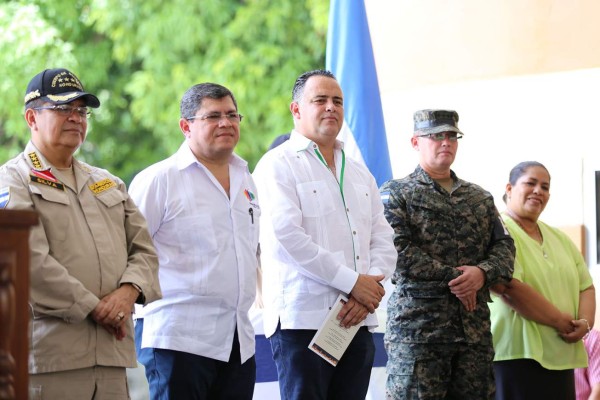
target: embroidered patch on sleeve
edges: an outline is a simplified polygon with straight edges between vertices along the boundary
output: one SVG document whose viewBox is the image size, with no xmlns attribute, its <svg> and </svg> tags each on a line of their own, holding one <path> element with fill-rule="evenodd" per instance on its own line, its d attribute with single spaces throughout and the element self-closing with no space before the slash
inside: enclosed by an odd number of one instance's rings
<svg viewBox="0 0 600 400">
<path fill-rule="evenodd" d="M 390 195 L 390 192 L 388 191 L 384 192 L 381 192 L 380 194 L 381 200 L 384 205 L 388 204 Z"/>
<path fill-rule="evenodd" d="M 0 209 L 5 209 L 9 202 L 10 198 L 10 187 L 3 187 L 5 188 L 0 188 Z"/>
<path fill-rule="evenodd" d="M 501 216 L 498 216 L 496 221 L 494 221 L 494 224 L 493 239 L 500 239 L 508 237 L 510 237 L 510 234 Z"/>
</svg>

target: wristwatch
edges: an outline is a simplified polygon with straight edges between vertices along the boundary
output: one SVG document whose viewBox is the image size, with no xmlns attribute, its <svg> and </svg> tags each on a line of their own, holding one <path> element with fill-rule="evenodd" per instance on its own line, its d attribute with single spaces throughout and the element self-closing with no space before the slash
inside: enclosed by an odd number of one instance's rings
<svg viewBox="0 0 600 400">
<path fill-rule="evenodd" d="M 140 286 L 132 282 L 129 282 L 129 284 L 135 288 L 141 295 L 143 292 Z"/>
<path fill-rule="evenodd" d="M 124 284 L 128 284 L 130 285 L 139 292 L 139 295 L 137 299 L 136 298 L 136 303 L 138 303 L 143 304 L 145 298 L 143 294 L 143 291 L 140 286 L 132 282 L 127 282 Z"/>
</svg>

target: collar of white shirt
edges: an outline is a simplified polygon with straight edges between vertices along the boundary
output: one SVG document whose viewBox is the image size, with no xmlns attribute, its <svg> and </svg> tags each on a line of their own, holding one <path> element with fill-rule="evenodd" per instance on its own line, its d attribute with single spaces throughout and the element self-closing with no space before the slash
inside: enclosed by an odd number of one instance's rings
<svg viewBox="0 0 600 400">
<path fill-rule="evenodd" d="M 289 141 L 289 145 L 291 149 L 297 151 L 297 152 L 306 150 L 313 149 L 317 144 L 297 131 L 292 129 Z M 336 138 L 335 147 L 336 150 L 340 150 L 344 148 L 344 143 Z"/>
<path fill-rule="evenodd" d="M 181 145 L 178 150 L 175 154 L 177 166 L 178 170 L 182 170 L 187 168 L 191 165 L 197 164 L 204 167 L 196 158 L 185 140 Z M 230 158 L 229 164 L 243 168 L 247 168 L 247 162 L 240 157 L 233 152 Z"/>
</svg>

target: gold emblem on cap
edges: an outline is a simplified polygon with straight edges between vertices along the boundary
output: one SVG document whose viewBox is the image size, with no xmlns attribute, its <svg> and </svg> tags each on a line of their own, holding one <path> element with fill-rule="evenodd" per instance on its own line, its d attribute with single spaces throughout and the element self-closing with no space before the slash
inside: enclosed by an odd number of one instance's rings
<svg viewBox="0 0 600 400">
<path fill-rule="evenodd" d="M 64 71 L 56 75 L 53 79 L 51 85 L 53 87 L 72 87 L 76 88 L 80 91 L 83 91 L 83 87 L 79 80 L 72 74 L 68 72 Z"/>
<path fill-rule="evenodd" d="M 60 101 L 66 101 L 71 99 L 81 94 L 79 93 L 68 93 L 70 94 L 60 95 L 52 95 L 48 94 L 46 97 L 55 102 Z"/>
<path fill-rule="evenodd" d="M 35 91 L 30 92 L 25 96 L 24 101 L 26 103 L 38 97 L 40 97 L 40 93 L 39 90 L 35 90 Z"/>
</svg>

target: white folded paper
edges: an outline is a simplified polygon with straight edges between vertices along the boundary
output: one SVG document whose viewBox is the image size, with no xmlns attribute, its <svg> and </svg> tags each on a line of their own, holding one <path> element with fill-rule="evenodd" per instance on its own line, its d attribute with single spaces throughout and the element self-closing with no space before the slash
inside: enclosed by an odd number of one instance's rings
<svg viewBox="0 0 600 400">
<path fill-rule="evenodd" d="M 311 341 L 308 347 L 317 354 L 332 365 L 336 366 L 360 327 L 360 325 L 356 325 L 349 328 L 342 327 L 337 317 L 343 306 L 349 301 L 346 297 L 340 294 L 331 308 L 325 320 Z"/>
</svg>

